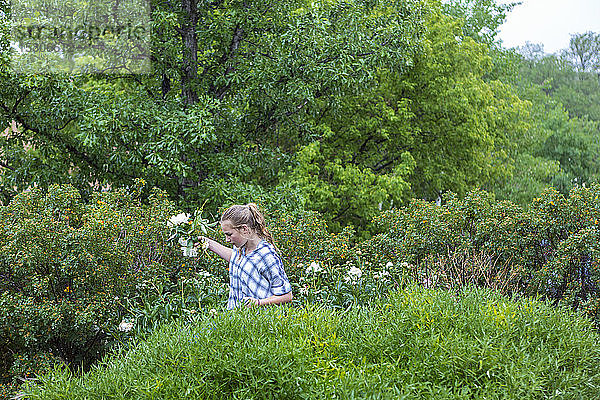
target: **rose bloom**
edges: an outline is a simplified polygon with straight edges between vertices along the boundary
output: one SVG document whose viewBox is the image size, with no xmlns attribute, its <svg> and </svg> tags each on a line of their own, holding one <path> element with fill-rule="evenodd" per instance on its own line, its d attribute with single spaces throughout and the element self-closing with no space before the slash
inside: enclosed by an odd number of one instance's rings
<svg viewBox="0 0 600 400">
<path fill-rule="evenodd" d="M 171 226 L 175 226 L 179 225 L 183 223 L 188 223 L 191 214 L 181 213 L 174 216 L 172 216 L 167 223 L 167 225 Z"/>
<path fill-rule="evenodd" d="M 319 272 L 323 271 L 323 269 L 318 263 L 314 262 L 312 262 L 306 269 L 306 274 L 316 273 Z"/>
<path fill-rule="evenodd" d="M 122 321 L 119 325 L 118 329 L 122 332 L 129 332 L 133 328 L 134 324 L 133 322 L 128 322 Z"/>
</svg>

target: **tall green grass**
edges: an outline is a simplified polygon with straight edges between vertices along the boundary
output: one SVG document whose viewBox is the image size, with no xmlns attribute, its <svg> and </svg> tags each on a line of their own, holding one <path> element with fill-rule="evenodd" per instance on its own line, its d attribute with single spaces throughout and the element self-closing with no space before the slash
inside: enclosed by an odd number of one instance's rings
<svg viewBox="0 0 600 400">
<path fill-rule="evenodd" d="M 392 293 L 387 301 L 343 313 L 313 307 L 279 308 L 226 312 L 193 324 L 177 323 L 166 325 L 132 350 L 115 354 L 83 376 L 75 377 L 65 369 L 58 369 L 35 384 L 30 383 L 25 390 L 29 399 L 352 399 L 466 399 L 600 399 L 600 338 L 588 321 L 573 314 L 530 299 L 511 300 L 489 291 L 469 289 L 457 294 L 450 292 L 411 287 L 404 291 Z"/>
</svg>

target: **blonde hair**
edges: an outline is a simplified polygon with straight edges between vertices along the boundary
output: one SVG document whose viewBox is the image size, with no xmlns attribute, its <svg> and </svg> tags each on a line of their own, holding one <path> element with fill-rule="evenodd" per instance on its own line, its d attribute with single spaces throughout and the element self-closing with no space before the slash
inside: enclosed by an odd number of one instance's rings
<svg viewBox="0 0 600 400">
<path fill-rule="evenodd" d="M 246 205 L 234 205 L 228 208 L 223 214 L 221 218 L 221 222 L 230 221 L 235 229 L 239 228 L 243 225 L 247 225 L 250 229 L 258 234 L 262 238 L 275 246 L 273 239 L 266 227 L 265 218 L 255 203 L 250 203 Z"/>
</svg>

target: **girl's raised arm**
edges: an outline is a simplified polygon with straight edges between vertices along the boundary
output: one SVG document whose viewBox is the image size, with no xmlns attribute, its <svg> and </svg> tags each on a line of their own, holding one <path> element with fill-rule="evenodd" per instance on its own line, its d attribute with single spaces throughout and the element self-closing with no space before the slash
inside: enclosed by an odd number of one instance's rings
<svg viewBox="0 0 600 400">
<path fill-rule="evenodd" d="M 206 237 L 202 237 L 200 243 L 209 243 L 207 248 L 205 244 L 204 247 L 212 251 L 229 263 L 232 253 L 232 249 L 228 247 L 222 245 L 216 241 Z"/>
</svg>

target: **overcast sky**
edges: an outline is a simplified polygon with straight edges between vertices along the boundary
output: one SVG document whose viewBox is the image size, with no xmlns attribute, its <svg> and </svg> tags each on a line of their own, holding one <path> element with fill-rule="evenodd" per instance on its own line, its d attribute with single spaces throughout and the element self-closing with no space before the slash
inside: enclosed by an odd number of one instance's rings
<svg viewBox="0 0 600 400">
<path fill-rule="evenodd" d="M 499 38 L 503 41 L 504 47 L 508 48 L 521 46 L 528 41 L 534 43 L 543 44 L 545 53 L 554 53 L 568 47 L 571 34 L 582 33 L 589 31 L 600 33 L 600 0 L 522 0 L 522 4 L 515 7 L 512 12 L 508 14 L 505 24 L 501 26 Z M 512 2 L 507 0 L 499 0 L 498 3 L 507 3 Z"/>
</svg>

